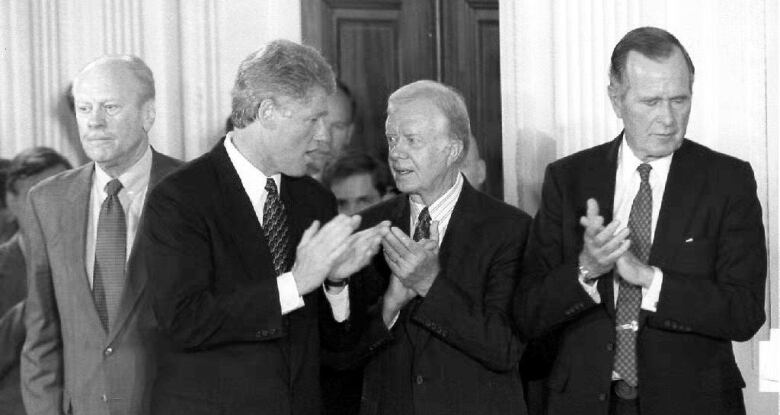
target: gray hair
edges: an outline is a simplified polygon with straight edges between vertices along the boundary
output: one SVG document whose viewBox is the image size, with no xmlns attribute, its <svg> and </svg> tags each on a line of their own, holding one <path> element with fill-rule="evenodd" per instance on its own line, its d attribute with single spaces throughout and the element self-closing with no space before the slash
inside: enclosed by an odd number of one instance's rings
<svg viewBox="0 0 780 415">
<path fill-rule="evenodd" d="M 142 103 L 155 98 L 156 93 L 153 74 L 151 70 L 145 62 L 137 56 L 131 55 L 106 55 L 96 59 L 88 64 L 82 69 L 74 82 L 78 81 L 80 75 L 96 67 L 105 65 L 122 67 L 130 71 L 138 81 L 141 88 L 138 92 L 139 102 Z"/>
<path fill-rule="evenodd" d="M 327 94 L 332 94 L 336 87 L 334 74 L 330 66 L 316 49 L 287 40 L 279 39 L 271 42 L 261 49 L 251 54 L 240 64 L 232 93 L 232 110 L 231 119 L 235 128 L 244 128 L 255 120 L 259 106 L 263 100 L 283 96 L 299 100 L 306 99 L 312 88 L 317 87 L 323 88 Z"/>
<path fill-rule="evenodd" d="M 450 138 L 461 142 L 463 147 L 457 162 L 462 162 L 468 152 L 469 142 L 469 136 L 471 135 L 470 120 L 464 98 L 458 90 L 450 86 L 431 80 L 420 80 L 401 87 L 391 94 L 388 100 L 388 113 L 392 112 L 394 106 L 410 101 L 420 99 L 427 100 L 441 110 L 449 122 Z"/>
</svg>

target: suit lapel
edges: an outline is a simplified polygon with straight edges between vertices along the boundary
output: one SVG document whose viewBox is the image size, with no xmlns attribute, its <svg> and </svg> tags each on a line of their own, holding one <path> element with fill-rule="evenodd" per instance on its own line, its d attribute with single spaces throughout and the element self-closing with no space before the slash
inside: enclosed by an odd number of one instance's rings
<svg viewBox="0 0 780 415">
<path fill-rule="evenodd" d="M 138 259 L 136 254 L 138 241 L 138 234 L 136 234 L 128 260 L 125 285 L 120 304 L 117 312 L 117 316 L 115 324 L 111 326 L 108 340 L 109 344 L 116 336 L 127 320 L 143 290 L 147 280 L 147 276 L 143 265 L 138 263 Z M 139 219 L 139 229 L 136 231 L 140 232 L 140 224 L 143 223 L 143 215 L 148 197 L 153 187 L 161 181 L 176 165 L 169 159 L 152 149 L 152 162 L 149 181 L 145 195 L 141 216 Z"/>
<path fill-rule="evenodd" d="M 102 332 L 103 328 L 95 308 L 85 263 L 86 241 L 87 222 L 89 217 L 89 207 L 91 186 L 94 170 L 94 163 L 90 163 L 79 168 L 67 192 L 67 205 L 61 210 L 60 223 L 60 232 L 63 237 L 63 248 L 68 259 L 68 272 L 65 273 L 65 277 L 70 279 L 67 284 L 76 288 L 73 292 L 77 303 L 84 305 L 86 315 L 88 319 L 88 323 Z"/>
<path fill-rule="evenodd" d="M 681 244 L 685 237 L 684 233 L 695 211 L 696 201 L 700 199 L 699 192 L 704 188 L 703 184 L 706 174 L 704 170 L 696 167 L 688 140 L 685 140 L 682 145 L 674 154 L 667 179 L 650 254 L 649 263 L 662 268 L 674 257 L 675 252 Z"/>
<path fill-rule="evenodd" d="M 616 184 L 617 160 L 620 146 L 623 136 L 623 132 L 608 145 L 603 147 L 603 151 L 598 153 L 591 164 L 588 174 L 583 182 L 585 190 L 583 194 L 582 209 L 585 214 L 586 200 L 590 197 L 595 198 L 599 204 L 600 213 L 604 218 L 605 225 L 611 222 L 613 218 L 615 188 Z M 613 318 L 615 317 L 614 288 L 614 273 L 609 273 L 608 275 L 599 279 L 597 285 L 597 289 L 609 315 Z"/>
</svg>

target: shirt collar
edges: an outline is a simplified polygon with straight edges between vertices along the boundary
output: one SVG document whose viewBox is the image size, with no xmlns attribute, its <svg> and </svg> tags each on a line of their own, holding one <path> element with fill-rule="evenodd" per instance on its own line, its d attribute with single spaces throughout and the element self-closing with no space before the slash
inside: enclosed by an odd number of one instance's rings
<svg viewBox="0 0 780 415">
<path fill-rule="evenodd" d="M 259 196 L 265 193 L 265 186 L 268 178 L 274 179 L 277 189 L 278 194 L 281 194 L 281 174 L 276 174 L 269 177 L 265 175 L 250 162 L 234 145 L 232 132 L 228 132 L 224 141 L 224 145 L 230 160 L 236 170 L 243 185 L 250 198 L 257 197 L 259 201 Z"/>
<path fill-rule="evenodd" d="M 450 188 L 428 207 L 431 220 L 441 222 L 442 219 L 450 215 L 454 209 L 455 202 L 458 199 L 462 189 L 464 181 L 461 173 L 458 172 L 456 180 L 452 187 Z M 413 198 L 409 197 L 410 205 L 410 214 L 412 215 L 413 223 L 416 223 L 419 213 L 425 208 L 425 204 L 413 202 Z"/>
<path fill-rule="evenodd" d="M 131 198 L 143 191 L 148 187 L 152 163 L 152 151 L 149 145 L 139 160 L 117 178 L 122 183 L 122 191 L 126 191 Z M 102 195 L 105 195 L 105 187 L 113 178 L 101 168 L 99 164 L 95 162 L 95 184 Z"/>
<path fill-rule="evenodd" d="M 633 174 L 638 174 L 637 169 L 639 165 L 646 163 L 637 157 L 627 144 L 624 136 L 619 149 L 619 153 L 618 157 L 620 174 L 625 183 L 628 183 Z M 655 177 L 666 177 L 668 173 L 674 153 L 663 157 L 647 162 L 652 168 L 650 175 L 650 181 Z"/>
</svg>

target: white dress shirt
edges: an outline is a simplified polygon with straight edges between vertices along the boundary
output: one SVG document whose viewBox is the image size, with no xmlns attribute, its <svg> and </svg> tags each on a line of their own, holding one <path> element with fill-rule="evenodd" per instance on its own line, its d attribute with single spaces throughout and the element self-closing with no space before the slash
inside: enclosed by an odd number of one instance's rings
<svg viewBox="0 0 780 415">
<path fill-rule="evenodd" d="M 620 228 L 616 230 L 616 234 L 628 226 L 629 217 L 634 198 L 638 192 L 642 180 L 637 169 L 642 162 L 627 145 L 624 137 L 620 147 L 617 161 L 616 180 L 613 210 L 613 220 L 620 220 Z M 648 162 L 652 168 L 650 172 L 649 181 L 651 187 L 652 197 L 651 244 L 652 244 L 669 171 L 673 154 Z M 653 312 L 657 311 L 657 305 L 663 281 L 663 273 L 658 267 L 652 267 L 654 272 L 653 280 L 648 288 L 642 288 L 642 297 L 641 308 Z M 600 303 L 601 299 L 596 284 L 588 284 L 581 280 L 579 281 L 595 302 Z M 619 287 L 619 281 L 616 277 L 614 281 L 614 302 L 617 303 Z"/>
<path fill-rule="evenodd" d="M 152 163 L 152 149 L 148 146 L 142 157 L 132 166 L 117 178 L 123 184 L 118 194 L 119 199 L 125 215 L 127 233 L 126 260 L 130 256 L 142 211 L 149 182 Z M 98 220 L 102 204 L 107 197 L 105 187 L 113 178 L 96 163 L 93 177 L 90 198 L 87 229 L 85 265 L 90 287 L 92 287 L 93 281 Z"/>
<path fill-rule="evenodd" d="M 265 188 L 268 179 L 273 179 L 276 185 L 278 194 L 281 195 L 281 173 L 268 177 L 248 161 L 238 150 L 232 142 L 233 137 L 231 133 L 228 133 L 224 143 L 228 156 L 238 175 L 242 185 L 252 205 L 259 224 L 263 226 L 263 210 L 268 194 Z M 277 282 L 282 315 L 286 314 L 304 306 L 304 301 L 298 290 L 293 275 L 291 271 L 278 275 Z M 295 250 L 294 246 L 288 248 Z"/>
</svg>

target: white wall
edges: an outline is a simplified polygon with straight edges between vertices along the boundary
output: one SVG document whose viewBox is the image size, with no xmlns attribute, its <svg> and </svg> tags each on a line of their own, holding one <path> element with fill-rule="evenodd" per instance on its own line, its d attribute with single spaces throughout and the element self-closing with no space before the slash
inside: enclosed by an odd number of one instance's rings
<svg viewBox="0 0 780 415">
<path fill-rule="evenodd" d="M 70 81 L 86 63 L 105 53 L 129 53 L 138 55 L 148 63 L 155 75 L 157 90 L 157 120 L 150 134 L 155 148 L 176 157 L 191 159 L 203 153 L 221 136 L 230 108 L 229 94 L 239 62 L 266 42 L 281 37 L 301 41 L 300 1 L 271 0 L 2 0 L 0 4 L 0 84 L 4 97 L 0 102 L 0 157 L 11 157 L 19 151 L 32 145 L 47 145 L 63 152 L 73 161 L 83 161 L 79 143 L 69 136 L 76 132 L 66 124 L 70 119 L 62 94 Z"/>
<path fill-rule="evenodd" d="M 610 140 L 620 132 L 621 125 L 611 109 L 606 92 L 608 64 L 612 48 L 628 30 L 645 25 L 659 26 L 675 34 L 688 50 L 696 67 L 692 112 L 687 136 L 700 143 L 750 162 L 755 172 L 766 225 L 771 258 L 768 306 L 770 317 L 767 324 L 751 342 L 735 345 L 737 358 L 748 385 L 745 391 L 749 414 L 777 414 L 778 395 L 758 393 L 758 340 L 767 340 L 769 323 L 777 328 L 778 308 L 778 181 L 778 120 L 780 113 L 777 97 L 780 72 L 778 65 L 778 6 L 772 0 L 503 0 L 500 4 L 502 108 L 505 192 L 506 200 L 534 214 L 538 208 L 545 165 L 555 159 Z"/>
</svg>

